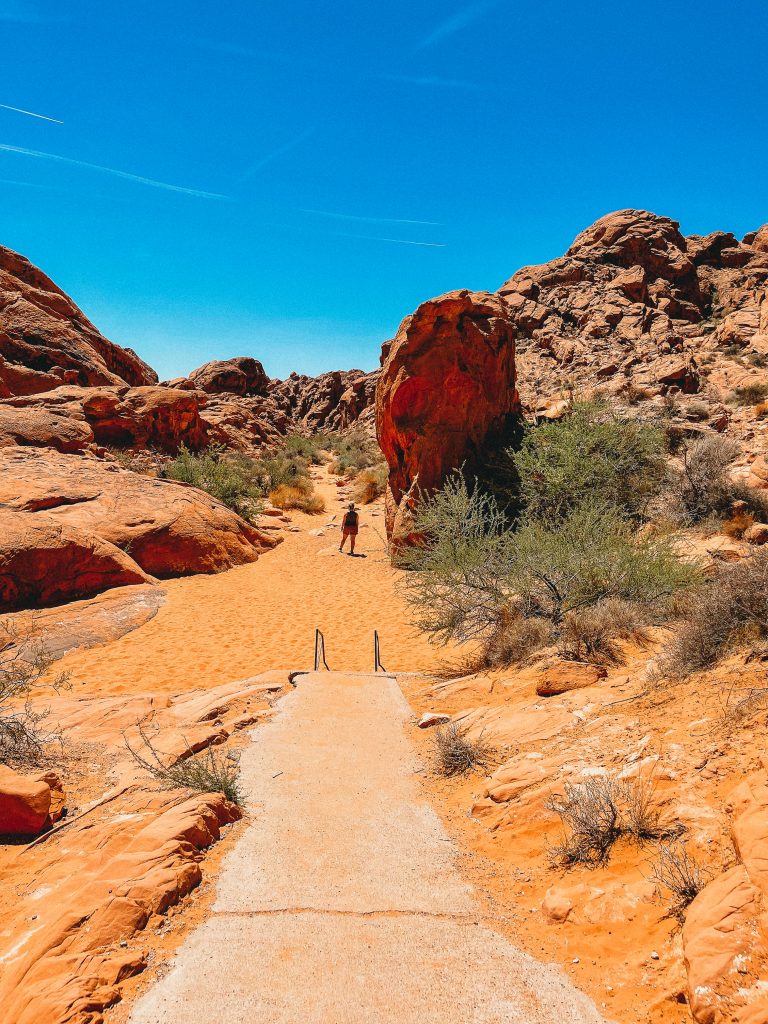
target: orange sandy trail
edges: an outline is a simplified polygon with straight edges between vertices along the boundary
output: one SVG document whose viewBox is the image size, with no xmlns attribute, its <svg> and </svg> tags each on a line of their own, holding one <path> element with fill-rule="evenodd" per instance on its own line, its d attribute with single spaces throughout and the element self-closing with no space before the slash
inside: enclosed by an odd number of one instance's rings
<svg viewBox="0 0 768 1024">
<path fill-rule="evenodd" d="M 315 627 L 324 631 L 328 663 L 333 670 L 371 671 L 373 667 L 373 629 L 379 629 L 383 664 L 388 670 L 417 671 L 432 669 L 442 656 L 409 626 L 409 610 L 396 588 L 398 574 L 390 566 L 385 552 L 382 502 L 361 508 L 357 552 L 368 557 L 353 558 L 338 553 L 340 519 L 346 501 L 325 471 L 318 473 L 317 490 L 326 499 L 326 512 L 315 516 L 289 513 L 300 533 L 286 532 L 284 542 L 254 563 L 221 574 L 164 581 L 168 599 L 154 619 L 141 628 L 103 647 L 70 653 L 56 668 L 70 670 L 75 695 L 142 691 L 169 692 L 212 686 L 274 668 L 310 668 L 312 663 Z M 309 532 L 325 526 L 335 514 L 336 521 L 321 538 Z"/>
</svg>

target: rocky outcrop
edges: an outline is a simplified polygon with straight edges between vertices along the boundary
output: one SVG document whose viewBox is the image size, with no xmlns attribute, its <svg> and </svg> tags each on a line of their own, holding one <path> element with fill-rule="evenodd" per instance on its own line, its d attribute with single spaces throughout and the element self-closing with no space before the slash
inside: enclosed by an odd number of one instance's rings
<svg viewBox="0 0 768 1024">
<path fill-rule="evenodd" d="M 733 792 L 729 802 L 733 815 L 732 832 L 739 863 L 714 879 L 701 891 L 688 909 L 683 932 L 684 951 L 691 1011 L 697 1024 L 716 1024 L 732 1020 L 752 1024 L 768 1019 L 768 998 L 762 967 L 768 957 L 768 942 L 765 931 L 765 916 L 768 909 L 768 770 L 750 774 Z"/>
<path fill-rule="evenodd" d="M 284 380 L 271 381 L 268 389 L 269 395 L 278 409 L 286 415 L 293 424 L 308 431 L 327 430 L 341 430 L 350 426 L 373 408 L 379 371 L 367 374 L 359 370 L 329 372 L 316 377 L 292 374 Z"/>
<path fill-rule="evenodd" d="M 0 400 L 0 447 L 16 444 L 54 448 L 63 452 L 82 451 L 92 444 L 138 449 L 151 447 L 165 452 L 176 452 L 182 443 L 194 450 L 206 445 L 209 433 L 199 411 L 206 400 L 202 392 L 191 393 L 168 387 L 111 387 L 89 388 L 63 386 L 41 395 L 19 396 Z"/>
<path fill-rule="evenodd" d="M 157 374 L 131 350 L 119 347 L 104 337 L 69 298 L 44 274 L 25 258 L 0 246 L 0 397 L 11 395 L 28 395 L 53 390 L 64 383 L 84 386 L 119 385 L 143 386 L 157 383 Z"/>
<path fill-rule="evenodd" d="M 97 459 L 26 448 L 0 449 L 0 507 L 9 526 L 0 561 L 0 579 L 5 580 L 6 608 L 62 601 L 127 583 L 145 582 L 147 578 L 216 572 L 257 560 L 258 555 L 279 541 L 249 524 L 207 494 L 185 484 L 138 475 Z"/>
<path fill-rule="evenodd" d="M 211 361 L 191 372 L 188 377 L 168 382 L 174 387 L 201 391 L 211 394 L 228 394 L 240 396 L 264 395 L 270 380 L 259 361 L 251 357 L 242 356 L 226 360 Z"/>
<path fill-rule="evenodd" d="M 470 472 L 493 437 L 501 438 L 510 430 L 519 411 L 515 381 L 514 321 L 501 297 L 462 289 L 425 303 L 403 321 L 394 340 L 389 345 L 377 387 L 376 410 L 377 437 L 390 469 L 387 496 L 387 530 L 396 543 L 408 541 L 412 533 L 412 509 L 419 493 L 428 493 L 441 486 L 449 473 L 463 464 Z"/>
<path fill-rule="evenodd" d="M 675 221 L 642 210 L 625 210 L 607 215 L 579 235 L 565 255 L 546 264 L 522 268 L 499 289 L 515 320 L 519 388 L 524 407 L 536 413 L 555 397 L 598 389 L 619 394 L 630 385 L 656 395 L 675 389 L 686 395 L 701 390 L 701 357 L 733 344 L 761 352 L 762 336 L 768 332 L 768 255 L 761 247 L 765 228 L 739 242 L 729 233 L 684 237 Z"/>
<path fill-rule="evenodd" d="M 55 773 L 22 774 L 5 765 L 0 765 L 0 836 L 35 836 L 60 817 L 64 803 L 64 796 L 60 780 Z"/>
</svg>

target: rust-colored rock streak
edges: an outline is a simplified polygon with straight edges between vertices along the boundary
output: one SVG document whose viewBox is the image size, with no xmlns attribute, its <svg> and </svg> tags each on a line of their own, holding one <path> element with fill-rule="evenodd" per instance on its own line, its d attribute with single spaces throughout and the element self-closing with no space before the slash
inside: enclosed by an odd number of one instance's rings
<svg viewBox="0 0 768 1024">
<path fill-rule="evenodd" d="M 424 303 L 404 320 L 388 350 L 377 387 L 376 414 L 378 440 L 389 466 L 387 533 L 397 542 L 407 541 L 411 531 L 411 510 L 418 491 L 428 492 L 440 487 L 451 471 L 465 464 L 471 469 L 490 435 L 503 434 L 515 420 L 519 405 L 515 384 L 515 351 L 513 322 L 504 302 L 496 295 L 460 289 Z"/>
</svg>

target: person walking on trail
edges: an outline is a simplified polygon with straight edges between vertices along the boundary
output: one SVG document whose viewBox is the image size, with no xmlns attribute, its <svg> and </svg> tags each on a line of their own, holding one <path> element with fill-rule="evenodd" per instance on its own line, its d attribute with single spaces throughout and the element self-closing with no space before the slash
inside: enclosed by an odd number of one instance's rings
<svg viewBox="0 0 768 1024">
<path fill-rule="evenodd" d="M 342 533 L 342 537 L 339 550 L 341 552 L 348 537 L 350 541 L 350 555 L 354 556 L 356 537 L 358 533 L 358 514 L 355 508 L 354 502 L 351 502 L 343 518 L 341 527 Z"/>
</svg>

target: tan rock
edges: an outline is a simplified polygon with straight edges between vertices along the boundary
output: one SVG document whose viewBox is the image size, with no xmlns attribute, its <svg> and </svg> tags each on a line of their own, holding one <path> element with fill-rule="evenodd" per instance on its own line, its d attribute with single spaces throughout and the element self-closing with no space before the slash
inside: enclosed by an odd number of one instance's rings
<svg viewBox="0 0 768 1024">
<path fill-rule="evenodd" d="M 552 696 L 574 690 L 596 685 L 608 675 L 604 667 L 576 662 L 558 661 L 545 669 L 539 678 L 536 687 L 536 693 L 540 696 Z"/>
</svg>

